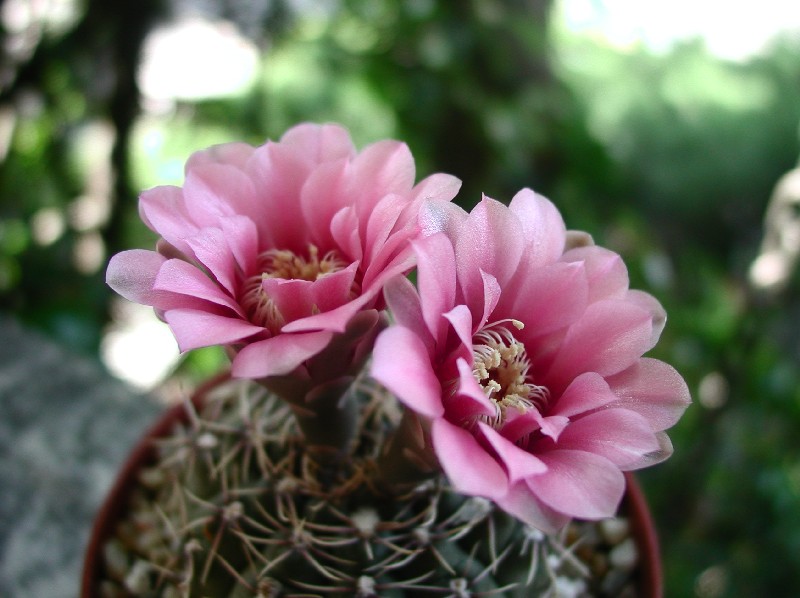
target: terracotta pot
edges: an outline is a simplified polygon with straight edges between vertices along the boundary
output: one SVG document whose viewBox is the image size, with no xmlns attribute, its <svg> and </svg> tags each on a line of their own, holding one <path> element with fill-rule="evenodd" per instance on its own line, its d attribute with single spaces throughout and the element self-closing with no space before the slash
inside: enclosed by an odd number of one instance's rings
<svg viewBox="0 0 800 598">
<path fill-rule="evenodd" d="M 119 474 L 100 509 L 94 522 L 85 555 L 80 598 L 98 598 L 97 586 L 103 570 L 103 546 L 113 534 L 117 523 L 123 515 L 131 489 L 137 484 L 138 472 L 153 463 L 157 456 L 153 440 L 167 437 L 177 424 L 186 423 L 188 418 L 184 405 L 176 405 L 165 412 L 136 445 L 122 467 Z M 627 488 L 620 509 L 629 518 L 632 536 L 638 548 L 639 560 L 636 573 L 640 598 L 663 598 L 663 581 L 659 545 L 655 527 L 644 495 L 634 475 L 626 473 Z M 209 391 L 230 377 L 228 373 L 223 373 L 209 380 L 196 390 L 191 400 L 194 405 L 199 405 Z"/>
</svg>

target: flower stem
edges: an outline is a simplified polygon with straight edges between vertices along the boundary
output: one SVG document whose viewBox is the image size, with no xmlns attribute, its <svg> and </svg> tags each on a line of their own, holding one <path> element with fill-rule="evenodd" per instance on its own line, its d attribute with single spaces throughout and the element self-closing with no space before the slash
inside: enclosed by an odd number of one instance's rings
<svg viewBox="0 0 800 598">
<path fill-rule="evenodd" d="M 345 459 L 351 450 L 357 434 L 358 412 L 358 404 L 354 392 L 353 377 L 344 377 L 315 387 L 303 394 L 299 395 L 288 392 L 286 387 L 270 384 L 270 379 L 261 380 L 261 384 L 285 400 L 290 407 L 306 442 L 307 454 L 320 465 L 329 465 L 340 462 Z"/>
<path fill-rule="evenodd" d="M 388 440 L 383 451 L 376 461 L 372 482 L 379 491 L 389 494 L 402 494 L 434 476 L 441 470 L 431 448 L 429 433 L 418 416 L 410 410 L 404 410 L 400 423 Z"/>
<path fill-rule="evenodd" d="M 359 377 L 363 374 L 364 366 L 370 355 L 376 335 L 387 326 L 387 315 L 371 308 L 354 315 L 343 332 L 335 335 L 326 348 L 312 357 L 290 374 L 261 378 L 256 381 L 288 403 L 306 440 L 307 454 L 320 465 L 331 466 L 343 463 L 352 450 L 358 435 L 358 424 L 360 417 L 360 406 L 358 393 Z"/>
</svg>

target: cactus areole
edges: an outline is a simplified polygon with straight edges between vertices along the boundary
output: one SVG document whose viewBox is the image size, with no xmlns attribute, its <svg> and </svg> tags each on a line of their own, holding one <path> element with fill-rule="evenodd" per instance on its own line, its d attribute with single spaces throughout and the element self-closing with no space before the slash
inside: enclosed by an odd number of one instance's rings
<svg viewBox="0 0 800 598">
<path fill-rule="evenodd" d="M 129 250 L 112 257 L 107 274 L 108 285 L 128 299 L 151 306 L 170 327 L 182 350 L 221 344 L 231 357 L 231 379 L 183 407 L 155 433 L 113 492 L 126 495 L 125 506 L 107 504 L 92 543 L 103 561 L 90 557 L 83 592 L 101 596 L 578 596 L 659 595 L 660 570 L 643 556 L 658 551 L 641 511 L 629 472 L 665 460 L 673 450 L 666 433 L 691 401 L 684 379 L 667 363 L 643 355 L 657 343 L 667 315 L 653 296 L 630 288 L 626 267 L 618 254 L 594 245 L 589 234 L 568 231 L 555 205 L 526 188 L 505 204 L 485 196 L 469 213 L 452 203 L 461 181 L 439 173 L 417 182 L 413 158 L 406 144 L 386 140 L 356 151 L 346 130 L 336 125 L 301 124 L 260 148 L 233 142 L 193 154 L 187 163 L 184 186 L 151 188 L 140 197 L 141 218 L 160 237 L 155 251 Z"/>
</svg>

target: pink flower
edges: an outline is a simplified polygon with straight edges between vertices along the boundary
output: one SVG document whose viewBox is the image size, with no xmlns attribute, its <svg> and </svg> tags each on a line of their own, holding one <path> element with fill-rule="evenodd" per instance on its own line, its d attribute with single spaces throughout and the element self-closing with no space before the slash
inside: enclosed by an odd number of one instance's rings
<svg viewBox="0 0 800 598">
<path fill-rule="evenodd" d="M 641 356 L 655 345 L 665 322 L 665 311 L 649 294 L 629 289 L 627 271 L 619 255 L 597 246 L 566 249 L 566 230 L 559 212 L 549 201 L 525 188 L 515 196 L 508 207 L 487 197 L 469 214 L 452 204 L 429 205 L 421 217 L 427 236 L 413 243 L 418 261 L 418 291 L 404 278 L 395 279 L 386 289 L 387 302 L 396 322 L 377 338 L 371 374 L 428 423 L 433 451 L 449 480 L 460 492 L 489 498 L 514 516 L 544 531 L 555 531 L 571 517 L 595 519 L 613 515 L 624 491 L 624 472 L 666 459 L 672 449 L 664 430 L 673 425 L 691 400 L 684 380 L 669 364 Z"/>
<path fill-rule="evenodd" d="M 232 367 L 234 376 L 256 378 L 288 374 L 325 349 L 337 333 L 342 333 L 357 313 L 379 307 L 384 282 L 414 266 L 414 257 L 407 241 L 418 233 L 417 214 L 423 201 L 448 201 L 456 194 L 460 181 L 448 175 L 436 174 L 414 186 L 415 165 L 407 146 L 396 141 L 380 141 L 356 153 L 347 131 L 338 126 L 303 124 L 289 130 L 277 143 L 269 142 L 257 148 L 239 142 L 222 145 L 192 154 L 186 166 L 184 187 L 162 186 L 145 191 L 140 198 L 140 215 L 148 226 L 159 235 L 158 252 L 132 249 L 112 257 L 106 277 L 110 286 L 129 300 L 153 306 L 170 326 L 182 351 L 215 344 L 232 346 L 237 350 Z"/>
</svg>

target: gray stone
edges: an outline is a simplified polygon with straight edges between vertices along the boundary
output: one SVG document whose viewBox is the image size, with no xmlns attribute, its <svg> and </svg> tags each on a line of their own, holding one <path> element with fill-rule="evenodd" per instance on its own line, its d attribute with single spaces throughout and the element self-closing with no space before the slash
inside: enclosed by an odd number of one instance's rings
<svg viewBox="0 0 800 598">
<path fill-rule="evenodd" d="M 160 411 L 155 401 L 136 393 L 111 377 L 96 362 L 75 356 L 36 333 L 25 329 L 9 316 L 0 314 L 0 596 L 27 598 L 60 598 L 78 595 L 83 555 L 94 515 L 110 487 L 116 472 L 133 445 Z"/>
</svg>

